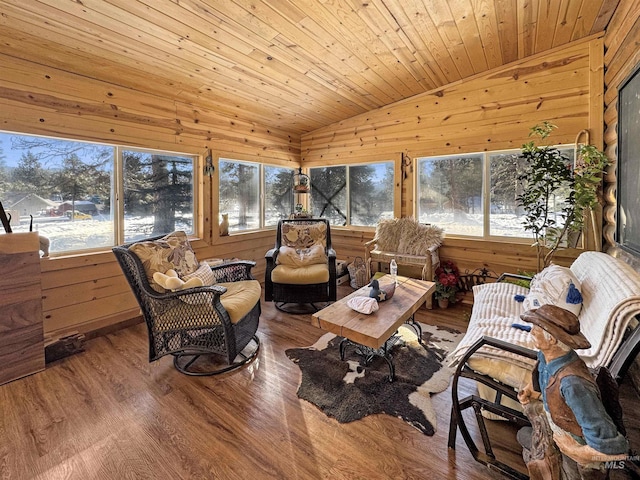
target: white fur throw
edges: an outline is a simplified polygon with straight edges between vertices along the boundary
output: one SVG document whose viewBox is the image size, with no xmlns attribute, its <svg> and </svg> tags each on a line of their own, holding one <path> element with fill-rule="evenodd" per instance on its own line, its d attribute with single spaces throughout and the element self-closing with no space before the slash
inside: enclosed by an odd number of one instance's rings
<svg viewBox="0 0 640 480">
<path fill-rule="evenodd" d="M 401 218 L 399 219 L 384 219 L 379 221 L 377 225 L 375 238 L 376 242 L 376 250 L 389 251 L 408 254 L 425 256 L 430 254 L 429 248 L 435 246 L 441 246 L 443 238 L 443 230 L 437 226 L 421 224 L 412 218 Z"/>
</svg>

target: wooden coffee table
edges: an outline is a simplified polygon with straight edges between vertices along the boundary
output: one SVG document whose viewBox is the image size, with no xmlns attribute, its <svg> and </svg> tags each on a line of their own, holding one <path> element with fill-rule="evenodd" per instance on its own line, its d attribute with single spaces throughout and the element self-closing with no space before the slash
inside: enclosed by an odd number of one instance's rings
<svg viewBox="0 0 640 480">
<path fill-rule="evenodd" d="M 340 346 L 341 359 L 344 359 L 344 350 L 350 344 L 356 345 L 357 351 L 365 356 L 365 365 L 375 356 L 383 357 L 387 362 L 390 372 L 389 378 L 392 382 L 395 377 L 394 367 L 390 350 L 397 340 L 395 334 L 400 326 L 405 323 L 412 327 L 421 342 L 421 329 L 419 325 L 414 319 L 414 314 L 431 296 L 435 290 L 435 283 L 405 277 L 397 276 L 398 283 L 393 297 L 389 300 L 379 303 L 379 310 L 369 315 L 352 310 L 347 304 L 348 300 L 356 296 L 368 296 L 371 287 L 365 286 L 312 315 L 312 325 L 345 338 Z M 381 286 L 393 282 L 389 274 L 378 279 Z"/>
</svg>

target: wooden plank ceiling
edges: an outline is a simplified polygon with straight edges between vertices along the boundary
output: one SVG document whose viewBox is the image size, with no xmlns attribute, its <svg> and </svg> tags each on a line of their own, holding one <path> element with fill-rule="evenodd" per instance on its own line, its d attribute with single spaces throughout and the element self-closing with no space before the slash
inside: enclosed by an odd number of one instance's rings
<svg viewBox="0 0 640 480">
<path fill-rule="evenodd" d="M 618 0 L 0 0 L 0 54 L 11 55 L 191 104 L 300 135 L 326 125 L 602 31 L 613 14 Z"/>
</svg>

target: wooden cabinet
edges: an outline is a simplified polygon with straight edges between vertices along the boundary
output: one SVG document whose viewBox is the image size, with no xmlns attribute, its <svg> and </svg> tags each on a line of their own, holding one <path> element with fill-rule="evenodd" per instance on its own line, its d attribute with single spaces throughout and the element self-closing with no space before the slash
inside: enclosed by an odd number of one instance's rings
<svg viewBox="0 0 640 480">
<path fill-rule="evenodd" d="M 45 366 L 40 261 L 38 234 L 35 232 L 0 234 L 0 384 L 43 370 Z"/>
</svg>

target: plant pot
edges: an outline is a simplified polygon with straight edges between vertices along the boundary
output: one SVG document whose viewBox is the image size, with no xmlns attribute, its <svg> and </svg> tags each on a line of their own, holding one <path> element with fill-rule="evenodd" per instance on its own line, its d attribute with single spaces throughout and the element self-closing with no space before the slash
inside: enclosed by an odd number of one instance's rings
<svg viewBox="0 0 640 480">
<path fill-rule="evenodd" d="M 445 309 L 448 308 L 449 304 L 449 299 L 437 299 L 439 308 Z"/>
</svg>

